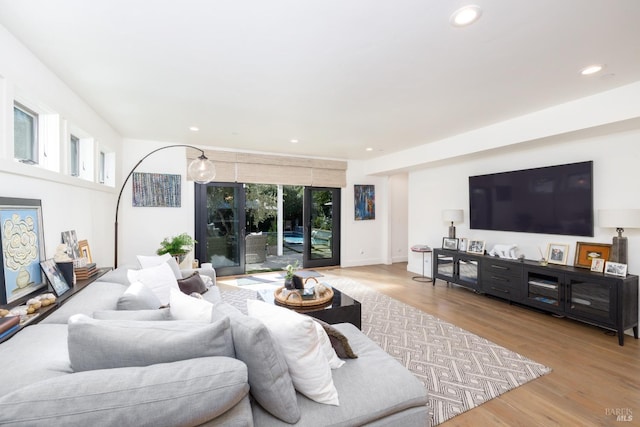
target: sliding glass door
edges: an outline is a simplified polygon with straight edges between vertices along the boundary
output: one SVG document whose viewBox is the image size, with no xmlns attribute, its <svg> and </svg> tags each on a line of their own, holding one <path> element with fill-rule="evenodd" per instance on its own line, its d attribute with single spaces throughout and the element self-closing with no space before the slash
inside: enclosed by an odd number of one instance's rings
<svg viewBox="0 0 640 427">
<path fill-rule="evenodd" d="M 305 229 L 303 263 L 304 268 L 340 265 L 340 188 L 332 188 L 306 187 L 304 191 L 304 217 Z"/>
<path fill-rule="evenodd" d="M 220 276 L 245 274 L 245 268 L 245 192 L 242 184 L 234 183 L 211 183 L 206 185 L 196 185 L 195 201 L 196 249 L 196 257 L 202 263 L 210 262 Z"/>
</svg>

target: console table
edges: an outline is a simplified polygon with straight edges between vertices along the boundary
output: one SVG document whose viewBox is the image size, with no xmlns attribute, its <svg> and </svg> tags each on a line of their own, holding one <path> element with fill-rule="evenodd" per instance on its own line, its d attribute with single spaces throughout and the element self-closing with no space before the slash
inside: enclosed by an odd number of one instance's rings
<svg viewBox="0 0 640 427">
<path fill-rule="evenodd" d="M 514 303 L 538 309 L 617 332 L 619 345 L 624 345 L 624 331 L 633 328 L 634 338 L 638 339 L 638 276 L 632 275 L 621 277 L 592 272 L 588 269 L 557 265 L 543 265 L 531 260 L 513 260 L 443 249 L 434 249 L 433 277 L 469 288 L 478 293 L 496 296 Z"/>
<path fill-rule="evenodd" d="M 24 328 L 31 324 L 35 324 L 43 320 L 52 313 L 74 295 L 76 294 L 112 269 L 111 267 L 107 267 L 98 269 L 97 273 L 88 279 L 81 280 L 77 280 L 72 288 L 56 299 L 55 303 L 45 307 L 41 307 L 37 312 L 38 315 L 32 319 L 21 325 L 11 333 L 0 338 L 0 343 L 7 340 Z M 40 293 L 46 293 L 51 292 L 48 290 Z"/>
</svg>

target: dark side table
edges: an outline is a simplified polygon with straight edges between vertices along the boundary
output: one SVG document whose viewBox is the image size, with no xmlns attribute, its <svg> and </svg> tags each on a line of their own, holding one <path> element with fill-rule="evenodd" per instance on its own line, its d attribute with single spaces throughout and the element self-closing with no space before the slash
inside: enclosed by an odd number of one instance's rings
<svg viewBox="0 0 640 427">
<path fill-rule="evenodd" d="M 432 256 L 432 250 L 429 246 L 423 245 L 415 245 L 411 247 L 411 252 L 422 253 L 422 274 L 419 276 L 413 276 L 412 279 L 416 281 L 426 283 L 435 281 L 430 277 L 425 276 L 424 271 L 425 258 L 425 254 L 428 253 Z"/>
</svg>

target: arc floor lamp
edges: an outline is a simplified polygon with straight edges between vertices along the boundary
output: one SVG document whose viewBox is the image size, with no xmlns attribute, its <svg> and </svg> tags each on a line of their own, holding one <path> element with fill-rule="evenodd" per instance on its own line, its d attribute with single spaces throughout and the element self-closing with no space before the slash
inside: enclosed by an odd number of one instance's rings
<svg viewBox="0 0 640 427">
<path fill-rule="evenodd" d="M 190 145 L 178 144 L 161 147 L 150 152 L 140 159 L 130 171 L 124 180 L 118 196 L 115 215 L 115 233 L 114 268 L 116 268 L 118 263 L 118 214 L 121 197 L 126 184 L 136 169 L 146 158 L 159 151 L 170 148 L 182 147 L 191 148 L 200 151 L 201 155 L 190 163 L 187 169 L 188 176 L 198 184 L 206 184 L 210 182 L 215 178 L 216 172 L 214 163 L 206 157 L 202 149 Z"/>
</svg>

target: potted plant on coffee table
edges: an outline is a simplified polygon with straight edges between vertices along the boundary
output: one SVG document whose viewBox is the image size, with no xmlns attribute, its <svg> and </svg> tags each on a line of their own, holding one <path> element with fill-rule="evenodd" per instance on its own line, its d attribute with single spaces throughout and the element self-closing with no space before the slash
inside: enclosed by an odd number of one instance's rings
<svg viewBox="0 0 640 427">
<path fill-rule="evenodd" d="M 295 272 L 299 265 L 297 259 L 294 264 L 288 264 L 285 268 L 285 288 L 290 290 L 294 289 L 293 278 L 295 274 Z"/>
<path fill-rule="evenodd" d="M 166 237 L 160 244 L 160 248 L 156 252 L 159 256 L 168 253 L 175 258 L 179 265 L 184 260 L 186 256 L 193 248 L 195 243 L 197 243 L 193 238 L 186 233 L 183 233 L 178 235 L 170 237 Z"/>
</svg>

